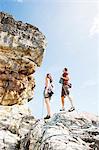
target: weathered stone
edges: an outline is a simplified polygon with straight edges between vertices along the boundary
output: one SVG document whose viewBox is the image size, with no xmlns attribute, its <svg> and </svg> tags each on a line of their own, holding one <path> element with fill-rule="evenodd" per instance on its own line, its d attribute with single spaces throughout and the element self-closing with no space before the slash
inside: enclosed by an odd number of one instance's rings
<svg viewBox="0 0 99 150">
<path fill-rule="evenodd" d="M 49 150 L 49 149 L 56 150 L 93 150 L 93 148 L 97 148 L 95 149 L 98 150 L 98 146 L 99 146 L 97 143 L 99 142 L 99 136 L 96 135 L 99 135 L 99 117 L 96 116 L 91 114 L 85 113 L 78 113 L 75 111 L 71 112 L 67 112 L 56 114 L 49 120 L 43 129 L 43 135 L 41 139 L 40 143 L 37 149 L 34 150 L 44 150 L 42 149 Z"/>
<path fill-rule="evenodd" d="M 75 111 L 71 112 L 63 112 L 55 114 L 46 124 L 43 119 L 37 120 L 33 117 L 30 111 L 26 105 L 17 105 L 19 104 L 23 104 L 28 101 L 32 99 L 35 85 L 34 79 L 32 75 L 35 71 L 36 67 L 40 65 L 42 61 L 44 49 L 45 49 L 45 38 L 39 30 L 39 29 L 29 24 L 25 24 L 20 21 L 15 21 L 12 16 L 1 12 L 0 15 L 0 105 L 1 103 L 0 110 L 0 150 L 99 150 L 99 117 L 88 113 L 79 113 Z M 12 106 L 1 106 L 3 105 L 14 105 Z"/>
<path fill-rule="evenodd" d="M 35 85 L 34 79 L 32 75 L 35 71 L 37 66 L 40 66 L 42 61 L 44 51 L 46 44 L 45 40 L 45 36 L 39 31 L 39 29 L 29 24 L 25 24 L 20 21 L 15 21 L 13 17 L 11 15 L 4 13 L 1 12 L 0 15 L 0 104 L 5 105 L 22 104 L 32 99 Z"/>
<path fill-rule="evenodd" d="M 98 150 L 99 148 L 99 117 L 96 116 L 91 114 L 85 113 L 79 113 L 75 111 L 71 112 L 67 112 L 55 114 L 46 124 L 42 119 L 40 120 L 36 120 L 31 114 L 31 113 L 28 108 L 24 105 L 15 105 L 13 106 L 1 106 L 0 109 L 0 149 L 3 150 L 5 146 L 5 150 L 51 150 Z"/>
<path fill-rule="evenodd" d="M 4 150 L 2 149 L 9 150 L 19 150 L 21 145 L 21 142 L 29 133 L 30 132 L 33 125 L 36 121 L 32 115 L 31 117 L 31 113 L 27 106 L 23 105 L 16 105 L 12 106 L 0 106 L 0 150 Z"/>
</svg>

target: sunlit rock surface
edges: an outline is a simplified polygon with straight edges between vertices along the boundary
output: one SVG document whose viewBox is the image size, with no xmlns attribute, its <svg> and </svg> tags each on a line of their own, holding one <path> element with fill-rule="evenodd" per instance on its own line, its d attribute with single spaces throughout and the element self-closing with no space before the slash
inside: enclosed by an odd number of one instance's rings
<svg viewBox="0 0 99 150">
<path fill-rule="evenodd" d="M 31 130 L 31 128 L 36 121 L 32 115 L 31 117 L 31 113 L 27 107 L 28 106 L 22 105 L 14 105 L 12 106 L 0 106 L 0 150 L 19 150 L 21 141 L 22 140 L 26 137 L 24 136 L 28 137 L 27 136 Z"/>
<path fill-rule="evenodd" d="M 95 115 L 88 113 L 79 113 L 76 111 L 72 111 L 74 112 L 66 112 L 55 114 L 47 123 L 43 128 L 43 131 L 41 143 L 38 149 L 41 150 L 45 149 L 48 150 L 50 149 L 55 150 L 98 150 L 99 148 L 99 117 L 98 117 Z"/>
<path fill-rule="evenodd" d="M 40 66 L 42 61 L 43 56 L 46 44 L 45 40 L 45 36 L 39 31 L 39 29 L 29 24 L 25 24 L 20 21 L 15 21 L 12 16 L 1 12 L 0 15 L 0 150 L 99 150 L 99 117 L 95 115 L 87 113 L 80 113 L 76 111 L 70 112 L 63 112 L 54 114 L 52 118 L 45 123 L 43 119 L 38 120 L 32 116 L 32 114 L 28 108 L 25 103 L 31 100 L 33 96 L 34 91 L 35 83 L 33 76 L 37 66 Z"/>
<path fill-rule="evenodd" d="M 99 118 L 95 115 L 87 113 L 79 113 L 75 111 L 71 112 L 56 113 L 47 123 L 44 123 L 44 120 L 36 120 L 31 114 L 31 113 L 26 106 L 22 105 L 15 105 L 13 106 L 1 106 L 0 109 L 0 150 L 4 150 L 2 149 L 9 150 L 99 150 Z"/>
<path fill-rule="evenodd" d="M 38 28 L 26 23 L 22 23 L 22 21 L 16 21 L 11 15 L 4 13 L 1 12 L 0 15 L 0 104 L 5 105 L 22 104 L 32 99 L 34 91 L 35 84 L 34 80 L 33 75 L 37 66 L 40 66 L 43 58 L 44 51 L 46 46 L 45 37 L 39 30 Z"/>
</svg>

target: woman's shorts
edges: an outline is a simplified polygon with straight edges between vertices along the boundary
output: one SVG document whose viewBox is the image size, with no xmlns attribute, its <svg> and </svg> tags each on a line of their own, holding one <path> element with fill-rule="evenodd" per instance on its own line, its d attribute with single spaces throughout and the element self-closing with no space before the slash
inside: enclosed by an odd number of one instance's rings
<svg viewBox="0 0 99 150">
<path fill-rule="evenodd" d="M 68 96 L 69 94 L 69 92 L 68 87 L 63 85 L 62 87 L 61 96 L 61 97 L 64 96 Z"/>
<path fill-rule="evenodd" d="M 44 94 L 43 92 L 44 98 L 51 98 L 52 94 L 51 96 L 50 93 L 47 92 L 46 94 L 44 89 Z"/>
</svg>

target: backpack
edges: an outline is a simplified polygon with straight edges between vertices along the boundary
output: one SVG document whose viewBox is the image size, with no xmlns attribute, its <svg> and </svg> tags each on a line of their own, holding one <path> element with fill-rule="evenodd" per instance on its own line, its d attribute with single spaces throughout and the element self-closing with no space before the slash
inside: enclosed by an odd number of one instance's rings
<svg viewBox="0 0 99 150">
<path fill-rule="evenodd" d="M 63 78 L 60 78 L 59 83 L 62 84 L 63 84 L 64 80 L 63 82 Z"/>
</svg>

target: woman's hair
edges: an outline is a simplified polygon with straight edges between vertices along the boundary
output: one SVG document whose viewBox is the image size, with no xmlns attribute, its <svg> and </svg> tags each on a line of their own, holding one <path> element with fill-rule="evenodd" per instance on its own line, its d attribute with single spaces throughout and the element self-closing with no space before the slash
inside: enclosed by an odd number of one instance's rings
<svg viewBox="0 0 99 150">
<path fill-rule="evenodd" d="M 48 79 L 49 77 L 50 80 L 50 84 L 53 80 L 52 77 L 50 73 L 46 73 L 48 74 L 46 75 Z"/>
</svg>

